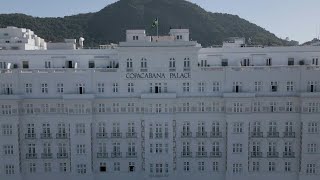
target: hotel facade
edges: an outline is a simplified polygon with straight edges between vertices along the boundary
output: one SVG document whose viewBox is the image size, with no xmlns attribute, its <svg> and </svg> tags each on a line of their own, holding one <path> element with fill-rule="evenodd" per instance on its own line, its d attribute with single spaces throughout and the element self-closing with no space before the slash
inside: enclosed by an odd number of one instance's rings
<svg viewBox="0 0 320 180">
<path fill-rule="evenodd" d="M 9 27 L 0 30 L 0 178 L 6 180 L 31 180 L 42 179 L 53 180 L 156 179 L 173 180 L 178 179 L 193 180 L 197 179 L 208 180 L 320 180 L 320 68 L 319 64 L 320 46 L 268 47 L 258 46 L 254 47 L 246 46 L 242 38 L 234 38 L 226 42 L 220 47 L 203 48 L 196 41 L 189 41 L 189 29 L 171 29 L 168 36 L 154 37 L 146 36 L 145 30 L 127 30 L 125 42 L 96 49 L 75 48 L 74 41 L 68 40 L 59 44 L 47 44 L 29 30 Z"/>
</svg>

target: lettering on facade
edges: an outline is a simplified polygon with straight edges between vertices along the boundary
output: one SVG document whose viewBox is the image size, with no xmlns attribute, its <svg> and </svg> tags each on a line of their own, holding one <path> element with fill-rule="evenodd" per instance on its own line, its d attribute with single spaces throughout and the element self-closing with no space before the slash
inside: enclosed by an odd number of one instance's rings
<svg viewBox="0 0 320 180">
<path fill-rule="evenodd" d="M 126 76 L 127 79 L 187 79 L 191 78 L 191 74 L 190 72 L 182 73 L 155 73 L 150 72 L 146 73 L 127 73 Z"/>
</svg>

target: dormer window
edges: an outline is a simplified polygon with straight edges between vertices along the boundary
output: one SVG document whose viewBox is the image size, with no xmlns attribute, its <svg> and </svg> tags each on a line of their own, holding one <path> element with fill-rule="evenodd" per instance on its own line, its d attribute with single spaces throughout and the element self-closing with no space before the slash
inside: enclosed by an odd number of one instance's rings
<svg viewBox="0 0 320 180">
<path fill-rule="evenodd" d="M 177 35 L 176 39 L 179 40 L 183 39 L 182 38 L 182 35 Z"/>
<path fill-rule="evenodd" d="M 288 58 L 288 64 L 289 66 L 294 65 L 294 58 Z"/>
<path fill-rule="evenodd" d="M 8 33 L 4 33 L 4 36 L 9 36 L 9 34 Z"/>
<path fill-rule="evenodd" d="M 248 58 L 247 58 L 243 59 L 243 61 L 241 63 L 242 66 L 250 66 L 250 59 Z"/>
<path fill-rule="evenodd" d="M 139 40 L 138 36 L 133 36 L 133 40 Z"/>
<path fill-rule="evenodd" d="M 5 43 L 10 43 L 10 41 L 5 41 Z"/>
<path fill-rule="evenodd" d="M 228 66 L 228 59 L 222 59 L 221 64 L 221 66 Z"/>
<path fill-rule="evenodd" d="M 312 58 L 312 65 L 318 65 L 318 58 Z"/>
<path fill-rule="evenodd" d="M 267 58 L 266 61 L 266 66 L 271 66 L 272 64 L 272 58 Z"/>
</svg>

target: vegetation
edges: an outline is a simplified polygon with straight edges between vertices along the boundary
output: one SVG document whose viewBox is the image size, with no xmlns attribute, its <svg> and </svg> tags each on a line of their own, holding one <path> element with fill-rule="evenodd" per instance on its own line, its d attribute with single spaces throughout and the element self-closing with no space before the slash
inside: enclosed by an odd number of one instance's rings
<svg viewBox="0 0 320 180">
<path fill-rule="evenodd" d="M 195 4 L 182 0 L 120 0 L 95 13 L 80 14 L 61 18 L 42 18 L 29 16 L 22 14 L 0 14 L 0 27 L 14 26 L 19 27 L 23 27 L 34 30 L 36 34 L 51 42 L 61 41 L 65 38 L 78 38 L 82 36 L 86 39 L 85 46 L 96 46 L 100 44 L 115 43 L 125 40 L 125 29 L 146 29 L 147 33 L 152 35 L 156 34 L 156 30 L 151 27 L 154 18 L 159 18 L 159 34 L 167 34 L 170 28 L 189 28 L 191 33 L 190 37 L 205 46 L 209 46 L 215 44 L 221 44 L 223 40 L 229 37 L 244 37 L 251 40 L 252 44 L 269 45 L 288 45 L 286 41 L 279 38 L 266 30 L 235 15 L 208 12 Z"/>
</svg>

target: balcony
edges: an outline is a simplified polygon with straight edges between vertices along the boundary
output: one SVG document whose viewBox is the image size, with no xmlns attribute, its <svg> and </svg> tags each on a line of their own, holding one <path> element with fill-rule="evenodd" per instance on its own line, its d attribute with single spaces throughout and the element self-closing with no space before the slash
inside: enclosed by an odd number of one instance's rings
<svg viewBox="0 0 320 180">
<path fill-rule="evenodd" d="M 163 134 L 161 133 L 157 133 L 156 131 L 155 135 L 155 139 L 162 139 L 163 138 Z"/>
<path fill-rule="evenodd" d="M 262 152 L 251 152 L 251 157 L 254 158 L 262 158 Z"/>
<path fill-rule="evenodd" d="M 207 132 L 197 132 L 196 135 L 197 138 L 207 138 Z"/>
<path fill-rule="evenodd" d="M 196 152 L 196 157 L 201 158 L 207 157 L 207 152 Z"/>
<path fill-rule="evenodd" d="M 270 138 L 279 138 L 279 132 L 267 132 L 267 137 Z"/>
<path fill-rule="evenodd" d="M 36 134 L 34 133 L 26 133 L 25 135 L 25 139 L 36 139 Z"/>
<path fill-rule="evenodd" d="M 98 152 L 97 154 L 97 158 L 108 158 L 108 153 L 106 152 Z"/>
<path fill-rule="evenodd" d="M 222 153 L 220 152 L 210 152 L 210 157 L 215 158 L 221 158 L 222 157 Z"/>
<path fill-rule="evenodd" d="M 56 135 L 56 139 L 67 139 L 68 138 L 67 133 L 57 133 Z"/>
<path fill-rule="evenodd" d="M 142 68 L 141 67 L 140 72 L 148 72 L 148 69 L 146 68 Z"/>
<path fill-rule="evenodd" d="M 251 132 L 251 137 L 254 138 L 263 138 L 263 132 Z"/>
<path fill-rule="evenodd" d="M 293 152 L 283 152 L 283 158 L 295 158 L 295 153 Z"/>
<path fill-rule="evenodd" d="M 126 134 L 126 138 L 137 138 L 137 133 L 135 132 L 127 132 Z"/>
<path fill-rule="evenodd" d="M 285 138 L 295 138 L 295 132 L 284 132 L 283 134 Z"/>
<path fill-rule="evenodd" d="M 42 159 L 52 159 L 53 157 L 52 153 L 42 153 L 41 156 Z"/>
<path fill-rule="evenodd" d="M 182 132 L 181 134 L 181 138 L 191 138 L 192 136 L 192 132 Z"/>
<path fill-rule="evenodd" d="M 122 133 L 118 132 L 112 132 L 111 134 L 111 138 L 122 138 Z"/>
<path fill-rule="evenodd" d="M 41 139 L 52 139 L 51 133 L 41 133 L 40 136 Z"/>
<path fill-rule="evenodd" d="M 181 152 L 181 157 L 184 158 L 191 158 L 192 156 L 192 152 L 187 151 L 185 152 Z"/>
<path fill-rule="evenodd" d="M 37 154 L 35 153 L 27 153 L 26 155 L 26 159 L 37 159 Z"/>
<path fill-rule="evenodd" d="M 57 153 L 57 158 L 59 159 L 63 159 L 68 158 L 68 154 L 66 153 Z"/>
<path fill-rule="evenodd" d="M 126 154 L 126 158 L 137 158 L 137 152 L 127 152 Z"/>
<path fill-rule="evenodd" d="M 112 158 L 122 158 L 122 153 L 120 152 L 112 152 L 111 155 Z"/>
<path fill-rule="evenodd" d="M 267 152 L 267 157 L 270 158 L 278 158 L 279 157 L 279 153 L 277 152 Z"/>
<path fill-rule="evenodd" d="M 222 138 L 222 132 L 211 132 L 210 135 L 211 138 Z"/>
<path fill-rule="evenodd" d="M 107 133 L 96 133 L 96 137 L 99 138 L 107 138 Z"/>
</svg>

